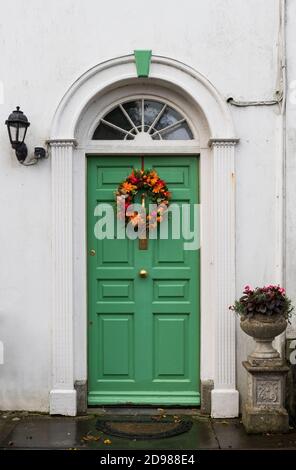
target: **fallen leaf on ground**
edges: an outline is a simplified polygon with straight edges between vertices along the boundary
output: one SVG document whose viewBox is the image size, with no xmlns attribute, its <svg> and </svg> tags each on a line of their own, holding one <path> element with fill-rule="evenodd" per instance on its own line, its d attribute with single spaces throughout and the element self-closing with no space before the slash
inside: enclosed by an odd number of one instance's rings
<svg viewBox="0 0 296 470">
<path fill-rule="evenodd" d="M 100 438 L 100 436 L 95 436 L 91 434 L 85 436 L 84 437 L 83 435 L 82 440 L 86 442 L 93 441 L 98 441 Z"/>
<path fill-rule="evenodd" d="M 104 444 L 109 445 L 112 443 L 110 439 L 105 439 L 104 442 Z"/>
<path fill-rule="evenodd" d="M 151 419 L 158 420 L 160 420 L 165 418 L 168 416 L 165 414 L 159 414 L 161 415 L 156 415 L 151 417 Z"/>
<path fill-rule="evenodd" d="M 162 418 L 162 416 L 160 415 L 155 415 L 157 416 L 153 416 L 150 418 L 156 421 L 160 421 Z"/>
</svg>

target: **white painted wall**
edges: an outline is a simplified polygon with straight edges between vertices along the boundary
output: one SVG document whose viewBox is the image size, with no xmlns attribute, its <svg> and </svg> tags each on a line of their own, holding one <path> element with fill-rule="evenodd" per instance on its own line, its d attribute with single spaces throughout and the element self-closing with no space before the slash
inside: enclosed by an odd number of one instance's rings
<svg viewBox="0 0 296 470">
<path fill-rule="evenodd" d="M 182 61 L 205 75 L 223 95 L 245 100 L 270 99 L 275 91 L 277 71 L 276 43 L 278 38 L 278 22 L 279 0 L 188 0 L 182 3 L 177 0 L 151 0 L 143 12 L 143 3 L 135 0 L 100 2 L 93 0 L 52 0 L 48 2 L 37 0 L 16 0 L 10 3 L 0 0 L 0 79 L 3 84 L 4 101 L 0 106 L 0 124 L 16 106 L 20 105 L 31 121 L 27 141 L 29 147 L 42 145 L 49 136 L 51 122 L 55 110 L 64 93 L 79 76 L 91 67 L 105 60 L 130 53 L 135 49 L 152 49 L 153 53 Z M 4 124 L 0 128 L 0 203 L 1 219 L 0 242 L 0 339 L 4 342 L 5 364 L 0 366 L 0 409 L 48 410 L 48 396 L 51 380 L 50 353 L 51 329 L 51 229 L 50 160 L 42 161 L 35 167 L 23 167 L 17 163 L 8 141 Z M 241 140 L 237 148 L 237 192 L 236 201 L 237 223 L 237 296 L 246 282 L 256 285 L 275 280 L 277 222 L 276 205 L 276 121 L 278 111 L 276 107 L 231 108 L 237 135 Z M 245 358 L 250 344 L 238 328 L 238 387 L 243 393 L 245 385 L 245 373 L 239 364 Z M 295 253 L 296 218 L 289 228 L 290 254 Z M 295 270 L 292 258 L 288 267 L 288 285 L 296 300 L 296 288 L 291 280 Z M 291 55 L 295 40 L 292 36 L 292 15 L 295 11 L 295 3 L 289 1 Z M 293 178 L 287 181 L 291 188 L 290 212 L 293 212 Z M 296 167 L 291 161 L 292 171 L 296 172 Z"/>
<path fill-rule="evenodd" d="M 288 64 L 287 73 L 287 86 L 288 90 L 287 95 L 286 132 L 286 227 L 286 281 L 288 294 L 292 297 L 294 303 L 296 306 L 296 202 L 296 109 L 296 56 L 295 52 L 296 36 L 295 24 L 296 12 L 296 3 L 291 0 L 288 1 L 289 9 L 289 15 L 287 19 L 287 60 Z M 296 338 L 296 315 L 293 320 L 292 324 L 288 330 L 288 335 L 292 338 Z"/>
</svg>

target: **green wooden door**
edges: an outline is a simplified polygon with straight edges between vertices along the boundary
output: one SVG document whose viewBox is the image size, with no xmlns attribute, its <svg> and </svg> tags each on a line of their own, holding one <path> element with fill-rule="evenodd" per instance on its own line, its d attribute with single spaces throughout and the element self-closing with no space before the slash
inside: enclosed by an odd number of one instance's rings
<svg viewBox="0 0 296 470">
<path fill-rule="evenodd" d="M 88 401 L 90 405 L 127 403 L 140 404 L 179 404 L 198 405 L 200 400 L 199 387 L 199 250 L 183 251 L 183 239 L 149 240 L 148 250 L 139 250 L 139 240 L 95 239 L 94 226 L 98 219 L 93 212 L 99 202 L 114 202 L 114 192 L 119 184 L 131 171 L 133 167 L 141 168 L 140 157 L 88 157 L 88 390 Z M 198 203 L 198 158 L 191 156 L 145 157 L 145 168 L 154 168 L 167 183 L 172 193 L 172 203 Z M 140 269 L 148 271 L 148 278 L 139 277 Z M 95 250 L 95 256 L 90 256 L 90 250 Z"/>
</svg>

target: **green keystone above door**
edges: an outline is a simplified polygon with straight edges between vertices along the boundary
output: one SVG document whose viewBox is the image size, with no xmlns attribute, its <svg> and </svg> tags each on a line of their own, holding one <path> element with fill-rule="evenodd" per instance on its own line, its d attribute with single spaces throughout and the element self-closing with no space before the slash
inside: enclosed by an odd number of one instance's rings
<svg viewBox="0 0 296 470">
<path fill-rule="evenodd" d="M 151 50 L 135 50 L 134 53 L 136 64 L 137 71 L 137 75 L 139 78 L 142 77 L 148 77 L 149 75 L 150 64 L 151 60 L 152 52 Z"/>
<path fill-rule="evenodd" d="M 99 218 L 94 216 L 94 210 L 99 202 L 114 204 L 114 192 L 120 182 L 126 178 L 133 168 L 141 168 L 141 156 L 89 156 L 87 160 L 88 198 L 88 396 L 89 405 L 119 404 L 198 405 L 200 401 L 199 384 L 199 347 L 200 341 L 199 308 L 200 298 L 199 277 L 200 251 L 183 251 L 183 239 L 148 239 L 148 250 L 139 250 L 138 240 L 122 239 L 95 239 L 94 227 Z M 145 168 L 154 168 L 167 183 L 172 195 L 172 202 L 179 204 L 199 203 L 198 156 L 145 156 Z M 149 274 L 144 278 L 139 275 L 142 269 Z"/>
</svg>

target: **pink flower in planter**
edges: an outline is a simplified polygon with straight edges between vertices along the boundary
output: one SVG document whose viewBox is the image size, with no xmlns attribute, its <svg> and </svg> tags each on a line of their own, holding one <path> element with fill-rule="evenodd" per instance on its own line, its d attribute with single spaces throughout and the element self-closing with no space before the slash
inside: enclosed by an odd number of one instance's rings
<svg viewBox="0 0 296 470">
<path fill-rule="evenodd" d="M 248 293 L 252 292 L 253 289 L 252 289 L 250 285 L 246 285 L 244 288 L 244 293 Z"/>
<path fill-rule="evenodd" d="M 261 290 L 264 292 L 269 292 L 267 291 L 273 290 L 278 287 L 271 284 L 268 285 L 264 286 Z"/>
</svg>

